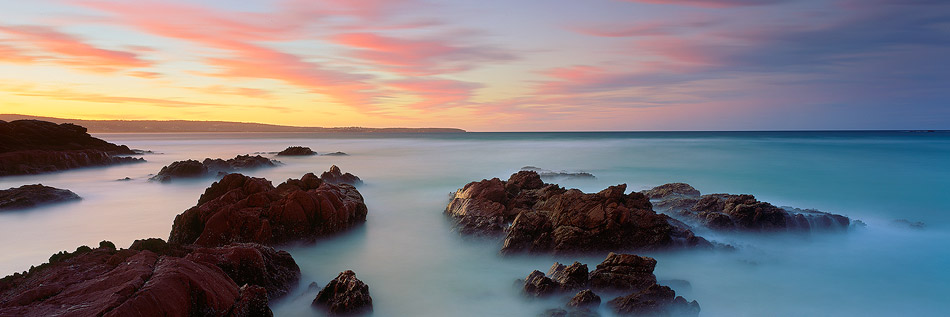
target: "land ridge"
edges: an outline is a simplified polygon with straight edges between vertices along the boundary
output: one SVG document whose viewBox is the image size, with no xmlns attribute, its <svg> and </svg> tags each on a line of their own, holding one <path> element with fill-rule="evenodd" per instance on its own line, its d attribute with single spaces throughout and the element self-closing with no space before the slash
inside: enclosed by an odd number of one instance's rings
<svg viewBox="0 0 950 317">
<path fill-rule="evenodd" d="M 72 119 L 15 114 L 0 114 L 0 120 L 8 121 L 21 120 L 39 120 L 53 122 L 58 124 L 65 123 L 73 123 L 87 128 L 90 133 L 147 133 L 152 132 L 156 133 L 167 132 L 295 132 L 336 133 L 344 132 L 357 133 L 464 133 L 466 130 L 455 128 L 378 128 L 356 127 L 304 127 L 244 122 L 215 121 L 175 120 L 96 120 Z"/>
</svg>

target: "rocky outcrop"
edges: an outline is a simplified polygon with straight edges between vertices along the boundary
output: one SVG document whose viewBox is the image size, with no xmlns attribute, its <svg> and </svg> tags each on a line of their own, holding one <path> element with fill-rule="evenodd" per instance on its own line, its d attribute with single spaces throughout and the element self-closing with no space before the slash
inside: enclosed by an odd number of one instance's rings
<svg viewBox="0 0 950 317">
<path fill-rule="evenodd" d="M 240 155 L 228 160 L 207 158 L 200 162 L 196 160 L 177 161 L 165 166 L 154 176 L 150 180 L 155 181 L 168 182 L 178 178 L 192 178 L 216 176 L 220 176 L 241 170 L 277 166 L 280 162 L 268 159 L 259 155 L 254 156 L 246 155 Z"/>
<path fill-rule="evenodd" d="M 674 291 L 668 287 L 657 284 L 655 275 L 653 273 L 656 263 L 656 259 L 629 254 L 610 253 L 604 261 L 597 265 L 597 269 L 587 275 L 586 265 L 576 262 L 569 267 L 556 263 L 552 267 L 547 276 L 536 269 L 524 280 L 523 290 L 526 295 L 538 297 L 560 294 L 581 290 L 573 296 L 567 304 L 568 310 L 554 309 L 546 311 L 545 316 L 587 316 L 594 313 L 588 309 L 598 307 L 602 300 L 594 291 L 616 294 L 619 293 L 628 295 L 618 297 L 608 302 L 614 311 L 622 315 L 677 316 L 696 316 L 699 312 L 699 305 L 696 301 L 688 302 L 681 296 L 676 296 Z M 580 277 L 581 271 L 586 276 Z"/>
<path fill-rule="evenodd" d="M 136 153 L 126 146 L 113 144 L 89 135 L 84 127 L 68 123 L 60 124 L 35 120 L 17 120 L 12 122 L 0 121 L 0 176 L 11 175 L 36 174 L 90 166 L 102 166 L 122 163 L 145 162 L 140 158 L 120 157 L 114 155 L 131 155 Z"/>
<path fill-rule="evenodd" d="M 768 203 L 756 200 L 753 195 L 710 194 L 700 196 L 700 192 L 688 184 L 680 183 L 670 183 L 642 192 L 650 198 L 657 209 L 678 217 L 685 221 L 697 223 L 715 230 L 728 231 L 788 231 L 799 232 L 848 230 L 851 220 L 844 216 L 813 210 L 800 209 L 791 207 L 778 207 Z"/>
<path fill-rule="evenodd" d="M 291 146 L 282 151 L 277 153 L 278 156 L 307 156 L 316 155 L 317 153 L 313 151 L 308 147 L 296 146 Z"/>
<path fill-rule="evenodd" d="M 200 198 L 197 205 L 176 216 L 168 242 L 179 244 L 194 244 L 202 246 L 219 246 L 237 242 L 250 242 L 272 245 L 298 241 L 303 242 L 312 242 L 321 237 L 343 231 L 365 222 L 367 209 L 362 196 L 353 186 L 345 184 L 335 185 L 324 181 L 309 172 L 300 179 L 290 179 L 275 187 L 267 179 L 250 177 L 239 174 L 230 174 L 210 186 Z"/>
<path fill-rule="evenodd" d="M 926 228 L 926 223 L 918 221 L 914 222 L 906 219 L 897 219 L 890 222 L 893 226 L 912 229 L 918 230 L 922 230 Z"/>
<path fill-rule="evenodd" d="M 268 316 L 273 315 L 267 305 L 269 293 L 282 293 L 294 286 L 284 282 L 259 285 L 252 281 L 273 277 L 275 271 L 290 275 L 295 283 L 300 270 L 287 253 L 259 245 L 241 244 L 212 249 L 164 244 L 155 239 L 136 244 L 165 250 L 157 253 L 148 249 L 138 250 L 133 248 L 118 250 L 110 243 L 104 242 L 96 249 L 81 247 L 72 253 L 60 253 L 51 257 L 50 262 L 33 268 L 29 272 L 19 273 L 0 279 L 0 316 L 49 316 L 54 315 L 87 316 L 136 316 L 146 312 L 153 315 L 178 316 Z"/>
<path fill-rule="evenodd" d="M 321 174 L 320 178 L 325 182 L 332 184 L 346 184 L 355 186 L 359 186 L 363 184 L 362 180 L 358 177 L 352 174 L 348 173 L 342 173 L 340 168 L 333 164 L 328 171 Z"/>
<path fill-rule="evenodd" d="M 698 316 L 700 309 L 699 304 L 695 301 L 687 302 L 682 296 L 676 296 L 675 291 L 666 286 L 655 284 L 646 289 L 626 296 L 616 298 L 608 302 L 608 306 L 620 315 L 641 316 Z"/>
<path fill-rule="evenodd" d="M 680 247 L 707 247 L 712 245 L 703 238 L 695 236 L 687 226 L 665 215 L 655 213 L 648 199 L 639 193 L 624 194 L 627 185 L 612 186 L 596 194 L 587 194 L 575 189 L 567 190 L 553 184 L 545 184 L 537 173 L 532 171 L 521 171 L 511 176 L 508 181 L 502 181 L 497 178 L 470 183 L 457 191 L 445 211 L 455 222 L 456 227 L 462 234 L 491 235 L 507 232 L 502 249 L 503 253 L 534 252 L 567 253 L 612 250 L 653 250 Z"/>
<path fill-rule="evenodd" d="M 521 168 L 521 171 L 533 171 L 539 174 L 540 178 L 547 181 L 566 180 L 597 179 L 593 174 L 586 172 L 579 172 L 557 171 L 550 170 L 537 167 L 533 166 L 525 166 Z"/>
<path fill-rule="evenodd" d="M 349 156 L 349 154 L 342 152 L 338 151 L 336 152 L 327 153 L 321 154 L 324 156 Z"/>
<path fill-rule="evenodd" d="M 352 270 L 348 270 L 339 274 L 336 278 L 332 280 L 320 291 L 312 302 L 312 306 L 322 309 L 324 309 L 332 315 L 348 315 L 372 312 L 373 307 L 368 285 L 356 278 L 356 274 Z"/>
<path fill-rule="evenodd" d="M 5 190 L 0 190 L 0 211 L 4 210 L 19 209 L 33 207 L 38 205 L 82 199 L 78 195 L 68 190 L 51 187 L 40 184 L 34 185 L 24 185 L 16 188 L 12 188 Z"/>
</svg>

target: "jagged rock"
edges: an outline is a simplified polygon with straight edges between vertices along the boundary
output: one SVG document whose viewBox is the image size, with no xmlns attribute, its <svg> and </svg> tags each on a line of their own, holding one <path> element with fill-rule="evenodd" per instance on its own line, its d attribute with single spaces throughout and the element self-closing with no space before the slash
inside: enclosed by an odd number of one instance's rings
<svg viewBox="0 0 950 317">
<path fill-rule="evenodd" d="M 752 231 L 794 231 L 801 232 L 846 230 L 850 225 L 851 220 L 844 216 L 814 210 L 789 207 L 777 207 L 771 204 L 757 200 L 751 195 L 711 194 L 700 196 L 699 192 L 687 184 L 673 183 L 659 186 L 642 193 L 653 199 L 654 205 L 657 209 L 682 218 L 687 221 L 695 222 L 715 230 L 731 231 L 735 230 Z"/>
<path fill-rule="evenodd" d="M 570 307 L 598 307 L 601 303 L 601 298 L 588 288 L 579 292 L 566 304 Z"/>
<path fill-rule="evenodd" d="M 540 297 L 550 295 L 556 292 L 560 289 L 560 285 L 549 278 L 545 276 L 545 274 L 537 270 L 533 270 L 525 279 L 523 289 L 524 293 L 531 296 Z"/>
<path fill-rule="evenodd" d="M 239 155 L 234 158 L 226 160 L 205 158 L 202 162 L 196 160 L 176 161 L 164 167 L 154 176 L 150 180 L 155 181 L 168 182 L 178 178 L 193 178 L 214 176 L 218 176 L 241 170 L 248 169 L 277 166 L 280 162 L 268 159 L 261 156 Z"/>
<path fill-rule="evenodd" d="M 312 242 L 321 237 L 343 231 L 365 222 L 367 211 L 363 198 L 353 186 L 345 184 L 335 185 L 323 181 L 309 172 L 300 179 L 290 179 L 275 188 L 269 180 L 236 174 L 230 174 L 210 186 L 200 198 L 197 205 L 176 216 L 169 239 L 169 243 L 184 244 L 196 244 L 202 246 L 219 246 L 236 242 L 252 242 L 267 245 L 274 245 L 297 241 Z"/>
<path fill-rule="evenodd" d="M 700 309 L 699 305 L 696 301 L 688 302 L 681 296 L 676 296 L 674 291 L 666 286 L 655 284 L 648 288 L 638 292 L 625 296 L 616 298 L 608 302 L 608 305 L 617 313 L 621 315 L 647 316 L 698 316 Z"/>
<path fill-rule="evenodd" d="M 275 299 L 287 294 L 297 283 L 300 277 L 300 269 L 290 254 L 282 250 L 278 251 L 272 248 L 257 244 L 232 244 L 226 246 L 211 248 L 198 248 L 188 254 L 186 258 L 194 262 L 214 265 L 220 268 L 238 285 L 256 285 L 266 289 L 265 298 Z"/>
<path fill-rule="evenodd" d="M 619 254 L 611 252 L 603 262 L 597 265 L 596 269 L 590 274 L 590 285 L 592 289 L 603 290 L 624 290 L 624 291 L 645 289 L 656 283 L 656 278 L 653 272 L 657 263 L 655 259 L 631 254 Z"/>
<path fill-rule="evenodd" d="M 640 193 L 624 194 L 626 185 L 613 186 L 595 194 L 585 194 L 576 189 L 566 190 L 556 185 L 543 183 L 537 173 L 532 171 L 521 171 L 511 176 L 507 182 L 496 178 L 467 184 L 456 192 L 445 213 L 455 220 L 456 227 L 462 234 L 492 235 L 507 231 L 502 252 L 542 252 L 561 253 L 588 252 L 619 249 L 628 250 L 651 250 L 681 247 L 712 246 L 706 239 L 695 236 L 687 227 L 665 215 L 656 214 L 648 200 Z"/>
<path fill-rule="evenodd" d="M 5 210 L 27 208 L 39 205 L 81 199 L 78 195 L 68 190 L 51 187 L 39 184 L 33 185 L 24 185 L 16 188 L 12 188 L 5 190 L 0 190 L 0 211 Z"/>
<path fill-rule="evenodd" d="M 356 274 L 352 270 L 348 270 L 339 274 L 336 278 L 332 280 L 320 291 L 312 302 L 312 306 L 318 307 L 326 310 L 333 315 L 344 315 L 370 312 L 373 310 L 372 303 L 372 299 L 369 292 L 369 287 L 364 283 L 356 278 Z"/>
<path fill-rule="evenodd" d="M 0 176 L 11 175 L 36 174 L 90 166 L 102 166 L 122 163 L 145 162 L 140 158 L 120 157 L 114 155 L 130 155 L 135 153 L 125 145 L 116 145 L 89 135 L 84 127 L 68 123 L 60 124 L 35 120 L 17 120 L 10 122 L 0 120 Z"/>
<path fill-rule="evenodd" d="M 587 286 L 589 279 L 589 273 L 587 265 L 575 261 L 572 265 L 566 266 L 556 262 L 549 270 L 547 274 L 550 278 L 552 280 L 557 283 L 562 291 L 571 291 Z"/>
<path fill-rule="evenodd" d="M 308 147 L 296 146 L 291 146 L 282 151 L 277 153 L 278 156 L 304 156 L 317 155 L 317 153 L 313 151 Z"/>
<path fill-rule="evenodd" d="M 283 285 L 236 284 L 235 280 L 252 281 L 261 277 L 243 275 L 271 272 L 276 268 L 281 272 L 295 271 L 299 277 L 299 270 L 288 254 L 284 260 L 266 256 L 253 260 L 246 256 L 234 256 L 234 254 L 277 254 L 273 249 L 258 245 L 231 245 L 216 249 L 196 249 L 189 246 L 165 245 L 165 250 L 175 250 L 187 256 L 178 256 L 167 252 L 157 253 L 147 250 L 161 244 L 154 240 L 140 240 L 139 247 L 148 246 L 142 250 L 130 249 L 116 250 L 112 243 L 104 240 L 97 249 L 81 247 L 72 253 L 62 252 L 51 257 L 50 262 L 33 268 L 29 272 L 19 273 L 0 279 L 0 316 L 49 316 L 53 315 L 88 316 L 137 316 L 143 313 L 168 316 L 271 316 L 267 294 Z M 227 268 L 240 268 L 228 272 Z"/>
<path fill-rule="evenodd" d="M 551 181 L 556 180 L 565 180 L 588 179 L 594 179 L 596 178 L 593 174 L 586 172 L 553 171 L 533 166 L 525 166 L 521 168 L 521 171 L 532 171 L 538 173 L 542 180 L 547 180 Z"/>
<path fill-rule="evenodd" d="M 328 171 L 321 174 L 320 178 L 325 182 L 332 184 L 347 184 L 355 186 L 358 186 L 363 184 L 362 180 L 358 177 L 352 174 L 348 173 L 342 173 L 339 167 L 332 165 Z"/>
</svg>

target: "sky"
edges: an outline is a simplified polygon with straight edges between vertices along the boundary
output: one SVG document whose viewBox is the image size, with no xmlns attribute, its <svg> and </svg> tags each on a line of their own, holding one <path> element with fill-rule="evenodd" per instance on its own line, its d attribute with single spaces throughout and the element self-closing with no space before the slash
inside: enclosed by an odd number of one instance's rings
<svg viewBox="0 0 950 317">
<path fill-rule="evenodd" d="M 252 1 L 210 0 L 198 1 L 0 0 L 0 112 L 82 119 L 171 119 L 255 122 L 300 126 L 453 127 L 476 131 L 745 130 L 950 129 L 950 1 L 942 0 L 299 0 Z"/>
</svg>

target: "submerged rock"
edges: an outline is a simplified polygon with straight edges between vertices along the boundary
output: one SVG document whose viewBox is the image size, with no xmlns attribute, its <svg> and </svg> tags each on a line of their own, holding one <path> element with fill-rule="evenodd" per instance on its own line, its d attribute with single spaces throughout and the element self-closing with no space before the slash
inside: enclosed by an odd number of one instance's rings
<svg viewBox="0 0 950 317">
<path fill-rule="evenodd" d="M 123 163 L 144 162 L 145 159 L 116 156 L 117 155 L 131 155 L 136 153 L 124 145 L 118 145 L 90 136 L 84 127 L 68 123 L 60 124 L 36 120 L 17 120 L 9 122 L 0 120 L 0 176 L 11 175 L 36 174 L 90 166 L 103 166 Z"/>
<path fill-rule="evenodd" d="M 200 198 L 197 205 L 176 216 L 169 239 L 169 243 L 184 244 L 195 244 L 203 246 L 219 246 L 236 242 L 250 242 L 272 245 L 298 241 L 312 242 L 321 237 L 343 231 L 366 221 L 367 209 L 362 196 L 353 186 L 345 184 L 335 185 L 324 181 L 309 172 L 300 179 L 289 179 L 275 188 L 267 179 L 250 177 L 239 174 L 230 174 L 210 186 Z"/>
<path fill-rule="evenodd" d="M 548 277 L 543 273 L 537 270 L 533 271 L 525 278 L 524 283 L 523 290 L 525 294 L 536 297 L 541 297 L 553 294 L 560 290 L 560 285 Z"/>
<path fill-rule="evenodd" d="M 321 154 L 324 156 L 349 156 L 349 154 L 342 152 L 338 151 L 336 152 L 327 153 Z"/>
<path fill-rule="evenodd" d="M 848 230 L 851 220 L 844 216 L 813 210 L 800 209 L 791 207 L 777 207 L 771 204 L 757 200 L 751 195 L 709 194 L 700 196 L 700 192 L 688 184 L 680 183 L 672 183 L 659 186 L 643 192 L 654 204 L 657 209 L 682 218 L 686 221 L 695 222 L 715 230 L 731 231 L 735 230 L 750 231 L 794 231 L 799 232 Z"/>
<path fill-rule="evenodd" d="M 537 173 L 532 171 L 521 171 L 511 176 L 508 181 L 502 181 L 497 178 L 470 183 L 458 190 L 444 212 L 455 220 L 456 227 L 462 234 L 492 235 L 507 231 L 502 252 L 542 252 L 561 253 L 588 252 L 610 250 L 653 250 L 680 247 L 710 247 L 710 243 L 703 238 L 695 236 L 689 228 L 665 215 L 655 213 L 649 201 L 640 193 L 624 194 L 626 185 L 612 186 L 596 194 L 587 194 L 575 189 L 567 190 L 553 184 L 545 184 Z"/>
<path fill-rule="evenodd" d="M 589 179 L 594 179 L 596 178 L 593 174 L 586 172 L 553 171 L 533 166 L 526 166 L 521 168 L 521 171 L 532 171 L 538 173 L 541 179 L 550 181 L 557 180 L 566 180 Z"/>
<path fill-rule="evenodd" d="M 567 304 L 567 306 L 572 307 L 596 307 L 601 304 L 601 300 L 600 296 L 596 295 L 593 291 L 589 289 L 585 289 L 577 293 Z"/>
<path fill-rule="evenodd" d="M 646 289 L 626 296 L 616 298 L 608 302 L 608 305 L 617 313 L 621 315 L 644 316 L 698 316 L 700 309 L 699 304 L 695 301 L 687 302 L 682 296 L 676 296 L 675 291 L 666 286 L 655 284 Z"/>
<path fill-rule="evenodd" d="M 4 210 L 19 209 L 33 207 L 38 205 L 77 200 L 81 199 L 77 194 L 65 189 L 60 189 L 39 184 L 25 185 L 15 188 L 0 190 L 0 210 Z"/>
<path fill-rule="evenodd" d="M 611 252 L 603 262 L 597 265 L 596 269 L 590 274 L 590 287 L 599 290 L 607 290 L 636 291 L 644 289 L 658 282 L 653 272 L 657 262 L 655 259 L 631 254 L 619 254 Z"/>
<path fill-rule="evenodd" d="M 320 291 L 312 302 L 312 306 L 325 309 L 332 315 L 346 315 L 372 312 L 373 308 L 368 286 L 360 280 L 356 278 L 356 274 L 352 270 L 348 270 L 339 274 L 336 278 L 332 280 Z"/>
<path fill-rule="evenodd" d="M 291 146 L 282 151 L 279 152 L 275 155 L 282 156 L 304 156 L 317 155 L 317 153 L 313 151 L 308 147 L 298 146 Z"/>
<path fill-rule="evenodd" d="M 141 315 L 144 311 L 151 315 L 178 316 L 271 316 L 267 294 L 271 292 L 280 293 L 275 288 L 289 289 L 288 285 L 278 284 L 260 285 L 249 282 L 260 277 L 251 275 L 276 270 L 299 277 L 299 268 L 285 251 L 278 261 L 272 256 L 255 257 L 251 254 L 280 254 L 269 247 L 249 244 L 233 245 L 212 249 L 193 248 L 188 246 L 166 246 L 165 252 L 130 249 L 116 250 L 112 244 L 103 242 L 98 248 L 79 247 L 75 253 L 61 253 L 51 257 L 50 262 L 33 268 L 28 272 L 16 274 L 0 279 L 0 316 L 40 316 L 63 315 L 88 316 L 120 316 Z"/>
<path fill-rule="evenodd" d="M 891 222 L 892 225 L 899 227 L 921 230 L 926 228 L 926 224 L 924 222 L 916 221 L 918 222 L 913 222 L 906 219 L 896 219 Z"/>
<path fill-rule="evenodd" d="M 168 182 L 178 178 L 194 178 L 214 176 L 219 176 L 240 170 L 276 166 L 281 163 L 261 156 L 240 155 L 228 160 L 207 158 L 200 162 L 196 160 L 176 161 L 164 167 L 154 176 L 149 179 L 155 181 Z"/>
<path fill-rule="evenodd" d="M 355 186 L 358 186 L 363 184 L 362 180 L 358 177 L 352 174 L 348 173 L 342 173 L 339 167 L 332 165 L 328 171 L 321 174 L 320 178 L 325 182 L 332 184 L 347 184 Z"/>
</svg>

